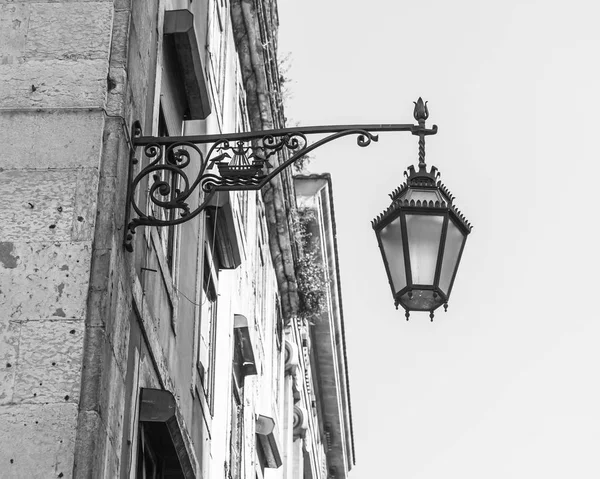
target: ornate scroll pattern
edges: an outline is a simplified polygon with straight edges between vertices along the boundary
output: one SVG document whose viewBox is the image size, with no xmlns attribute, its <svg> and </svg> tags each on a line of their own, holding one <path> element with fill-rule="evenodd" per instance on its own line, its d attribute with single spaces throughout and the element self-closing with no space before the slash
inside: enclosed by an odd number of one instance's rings
<svg viewBox="0 0 600 479">
<path fill-rule="evenodd" d="M 328 131 L 329 135 L 309 145 L 306 135 L 324 133 L 316 128 L 296 128 L 254 133 L 199 137 L 155 138 L 141 137 L 141 131 L 137 123 L 134 129 L 130 168 L 130 182 L 128 186 L 128 203 L 133 211 L 128 209 L 125 238 L 125 248 L 132 252 L 135 231 L 138 226 L 146 225 L 163 227 L 177 225 L 191 220 L 206 208 L 216 191 L 258 190 L 294 162 L 318 147 L 343 136 L 356 135 L 358 146 L 365 147 L 379 138 L 366 129 L 357 127 L 337 127 Z M 143 168 L 134 176 L 134 170 L 140 162 Z M 199 145 L 210 145 L 205 155 Z M 405 131 L 411 126 L 400 125 Z M 129 218 L 131 211 L 136 215 Z"/>
<path fill-rule="evenodd" d="M 255 187 L 259 188 L 263 185 L 263 181 L 267 175 L 266 171 L 271 170 L 274 166 L 269 160 L 284 150 L 293 155 L 297 151 L 304 149 L 307 145 L 306 136 L 301 133 L 285 134 L 279 137 L 269 134 L 257 139 L 239 139 L 235 140 L 223 139 L 214 143 L 208 153 L 208 170 L 212 170 L 216 167 L 219 174 L 210 173 L 206 175 L 202 185 L 203 191 L 207 193 L 214 189 L 218 190 L 243 189 L 253 189 L 243 187 Z"/>
</svg>

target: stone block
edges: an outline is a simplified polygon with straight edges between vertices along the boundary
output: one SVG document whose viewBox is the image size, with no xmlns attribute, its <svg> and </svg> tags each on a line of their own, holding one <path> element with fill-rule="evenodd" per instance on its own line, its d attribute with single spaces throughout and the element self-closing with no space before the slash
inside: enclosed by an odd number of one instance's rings
<svg viewBox="0 0 600 479">
<path fill-rule="evenodd" d="M 74 241 L 91 241 L 94 236 L 94 229 L 96 220 L 98 191 L 99 170 L 95 168 L 86 168 L 77 171 L 77 175 L 74 208 L 72 219 L 71 239 Z M 115 207 L 112 204 L 110 208 Z"/>
<path fill-rule="evenodd" d="M 109 348 L 106 353 L 107 357 L 104 363 L 105 364 L 101 394 L 102 396 L 101 402 L 102 406 L 101 417 L 106 426 L 107 432 L 107 436 L 110 441 L 110 445 L 107 445 L 107 450 L 112 448 L 120 452 L 122 440 L 125 402 L 125 377 L 120 366 L 123 366 L 126 370 L 126 364 L 120 365 L 117 359 L 112 353 Z"/>
<path fill-rule="evenodd" d="M 125 158 L 129 159 L 129 148 L 126 139 L 125 128 L 121 118 L 107 117 L 105 121 L 102 142 L 102 161 L 100 174 L 101 178 L 106 177 L 126 176 L 128 171 L 124 166 L 123 162 Z M 125 165 L 129 164 L 125 161 Z"/>
<path fill-rule="evenodd" d="M 26 43 L 29 24 L 30 12 L 30 8 L 29 4 L 15 3 L 10 4 L 0 5 L 0 64 L 8 64 L 19 63 L 22 59 L 23 53 Z"/>
<path fill-rule="evenodd" d="M 126 11 L 131 10 L 133 0 L 114 0 L 115 11 Z"/>
<path fill-rule="evenodd" d="M 10 199 L 6 207 L 0 209 L 0 236 L 3 241 L 67 241 L 71 239 L 72 220 L 74 212 L 74 202 L 77 180 L 77 171 L 73 170 L 51 171 L 30 171 L 8 170 L 0 173 L 0 197 Z"/>
<path fill-rule="evenodd" d="M 70 241 L 71 239 L 83 241 L 92 239 L 96 213 L 97 183 L 98 170 L 93 168 L 75 170 L 10 170 L 0 171 L 0 198 L 10 198 L 10 207 L 0 209 L 0 239 L 4 241 Z"/>
<path fill-rule="evenodd" d="M 97 219 L 98 223 L 98 227 L 95 233 L 95 247 L 104 249 L 112 247 L 112 240 L 115 233 L 115 228 L 124 228 L 124 220 L 119 224 L 115 224 L 115 209 L 120 208 L 125 210 L 125 202 L 118 199 L 118 193 L 116 189 L 117 178 L 113 177 L 101 178 L 99 184 L 98 207 L 98 214 Z"/>
<path fill-rule="evenodd" d="M 110 58 L 110 63 L 111 67 L 126 67 L 127 63 L 127 59 L 130 16 L 130 11 L 126 10 L 114 11 L 113 21 L 111 47 Z"/>
<path fill-rule="evenodd" d="M 107 326 L 107 337 L 112 347 L 118 367 L 123 375 L 126 375 L 130 333 L 130 318 L 132 311 L 132 305 L 131 298 L 126 292 L 120 281 L 117 290 L 117 300 L 115 314 L 111 321 Z"/>
<path fill-rule="evenodd" d="M 14 388 L 13 397 L 11 403 L 15 404 L 34 403 L 45 404 L 67 402 L 73 402 L 77 403 L 79 399 L 80 389 L 81 368 L 76 369 L 60 368 L 62 367 L 44 368 L 40 367 L 32 368 L 26 368 L 19 366 L 15 374 Z"/>
<path fill-rule="evenodd" d="M 109 54 L 112 26 L 113 7 L 109 2 L 83 2 L 31 3 L 31 13 L 24 56 L 26 61 L 33 60 L 61 59 L 74 60 L 87 59 L 85 60 L 107 59 Z"/>
<path fill-rule="evenodd" d="M 43 61 L 33 60 L 19 64 L 0 64 L 0 83 L 3 87 L 0 91 L 0 108 L 98 108 L 104 106 L 107 83 L 108 63 L 107 59 L 100 59 L 88 60 L 47 60 Z"/>
<path fill-rule="evenodd" d="M 81 391 L 79 407 L 81 411 L 92 411 L 96 412 L 100 410 L 100 394 L 101 380 L 103 376 L 105 359 L 107 349 L 104 328 L 100 327 L 91 327 L 87 326 L 85 340 L 85 346 L 86 353 L 83 358 Z"/>
<path fill-rule="evenodd" d="M 128 77 L 126 68 L 119 66 L 111 66 L 109 70 L 107 95 L 106 104 L 106 110 L 108 115 L 117 116 L 123 116 L 123 111 L 125 104 L 125 98 L 127 81 Z"/>
<path fill-rule="evenodd" d="M 52 403 L 73 402 L 77 405 L 79 396 L 83 347 L 84 321 L 66 321 L 46 320 L 44 321 L 29 321 L 22 323 L 20 338 L 18 363 L 15 379 L 13 403 Z"/>
<path fill-rule="evenodd" d="M 78 478 L 89 478 L 93 477 L 93 468 L 95 460 L 97 460 L 99 452 L 97 445 L 97 438 L 105 435 L 106 431 L 99 415 L 97 411 L 81 409 L 79 413 L 77 424 L 77 441 L 75 445 L 75 455 L 76 459 L 73 470 L 73 477 Z M 96 477 L 103 477 L 99 475 Z"/>
<path fill-rule="evenodd" d="M 0 243 L 0 303 L 3 307 L 0 313 L 0 321 L 13 320 L 57 319 L 85 319 L 91 256 L 91 243 L 78 242 L 80 243 Z"/>
<path fill-rule="evenodd" d="M 69 111 L 52 110 L 48 111 L 10 111 L 0 112 L 0 143 L 2 147 L 2 155 L 0 155 L 0 169 L 42 169 L 98 167 L 100 163 L 104 117 L 102 110 L 91 111 L 81 110 Z"/>
<path fill-rule="evenodd" d="M 137 107 L 137 113 L 139 116 L 138 120 L 144 120 L 146 113 L 147 101 L 149 85 L 147 81 L 141 81 L 145 78 L 150 78 L 149 51 L 147 47 L 145 47 L 143 42 L 150 39 L 140 37 L 134 23 L 132 21 L 128 58 L 129 56 L 128 67 L 128 71 L 127 94 L 130 98 L 130 102 Z"/>
<path fill-rule="evenodd" d="M 110 249 L 99 249 L 95 248 L 92 254 L 92 274 L 90 280 L 90 288 L 93 290 L 109 290 L 111 270 L 114 266 L 111 261 L 112 253 Z"/>
<path fill-rule="evenodd" d="M 62 404 L 39 404 L 7 406 L 0 409 L 0 462 L 2 466 L 2 477 L 8 479 L 29 479 L 62 477 L 67 478 L 72 477 L 74 448 L 77 414 L 77 405 L 72 402 Z"/>
<path fill-rule="evenodd" d="M 11 402 L 13 397 L 14 387 L 15 372 L 17 368 L 17 361 L 19 350 L 19 339 L 21 323 L 8 321 L 4 317 L 0 322 L 0 405 Z"/>
</svg>

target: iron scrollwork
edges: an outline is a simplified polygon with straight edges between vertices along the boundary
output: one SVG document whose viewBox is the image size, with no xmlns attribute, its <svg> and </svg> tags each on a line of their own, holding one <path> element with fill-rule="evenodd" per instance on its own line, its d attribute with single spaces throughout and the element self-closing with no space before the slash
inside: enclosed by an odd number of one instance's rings
<svg viewBox="0 0 600 479">
<path fill-rule="evenodd" d="M 130 180 L 127 193 L 128 205 L 126 216 L 125 249 L 132 251 L 135 231 L 138 226 L 173 226 L 189 221 L 207 208 L 216 192 L 223 191 L 258 190 L 296 161 L 320 146 L 341 137 L 356 134 L 358 146 L 365 147 L 379 139 L 372 131 L 409 131 L 416 135 L 435 134 L 437 127 L 427 131 L 423 125 L 371 125 L 293 128 L 250 133 L 180 137 L 142 137 L 140 123 L 136 122 L 133 129 L 130 165 Z M 328 134 L 310 145 L 307 138 L 311 134 Z M 139 162 L 143 168 L 134 176 L 134 170 Z M 209 146 L 205 154 L 200 145 Z M 136 215 L 130 219 L 131 211 Z"/>
</svg>

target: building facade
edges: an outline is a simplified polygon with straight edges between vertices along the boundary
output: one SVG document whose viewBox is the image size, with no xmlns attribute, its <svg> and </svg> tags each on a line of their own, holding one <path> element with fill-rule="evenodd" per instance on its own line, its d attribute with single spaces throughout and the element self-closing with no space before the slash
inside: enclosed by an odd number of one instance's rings
<svg viewBox="0 0 600 479">
<path fill-rule="evenodd" d="M 219 193 L 205 213 L 180 226 L 137 228 L 131 253 L 123 247 L 129 177 L 144 166 L 145 157 L 132 167 L 131 130 L 137 120 L 144 135 L 167 137 L 284 128 L 277 59 L 277 6 L 274 0 L 38 1 L 0 2 L 0 300 L 0 457 L 3 477 L 156 478 L 346 478 L 354 460 L 349 392 L 330 179 L 324 175 L 292 178 L 289 170 L 258 192 Z M 146 183 L 135 198 L 149 214 L 163 215 L 143 195 L 153 184 Z M 164 169 L 157 179 L 177 187 Z M 192 207 L 203 201 L 200 193 L 190 201 Z"/>
</svg>

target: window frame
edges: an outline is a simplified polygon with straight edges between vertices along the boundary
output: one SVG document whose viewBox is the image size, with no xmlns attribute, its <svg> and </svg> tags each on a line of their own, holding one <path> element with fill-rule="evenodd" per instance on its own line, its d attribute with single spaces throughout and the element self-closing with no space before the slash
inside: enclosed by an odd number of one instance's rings
<svg viewBox="0 0 600 479">
<path fill-rule="evenodd" d="M 197 395 L 204 395 L 211 417 L 214 413 L 215 372 L 216 360 L 216 347 L 218 320 L 218 294 L 219 264 L 215 249 L 211 245 L 214 241 L 214 225 L 209 224 L 212 220 L 211 215 L 206 214 L 204 221 L 203 236 L 201 243 L 199 262 L 200 266 L 198 288 L 199 292 L 198 317 L 195 340 L 197 345 L 194 362 L 196 379 L 195 384 Z M 211 308 L 207 311 L 204 306 L 212 295 Z M 206 325 L 207 316 L 209 321 Z"/>
</svg>

